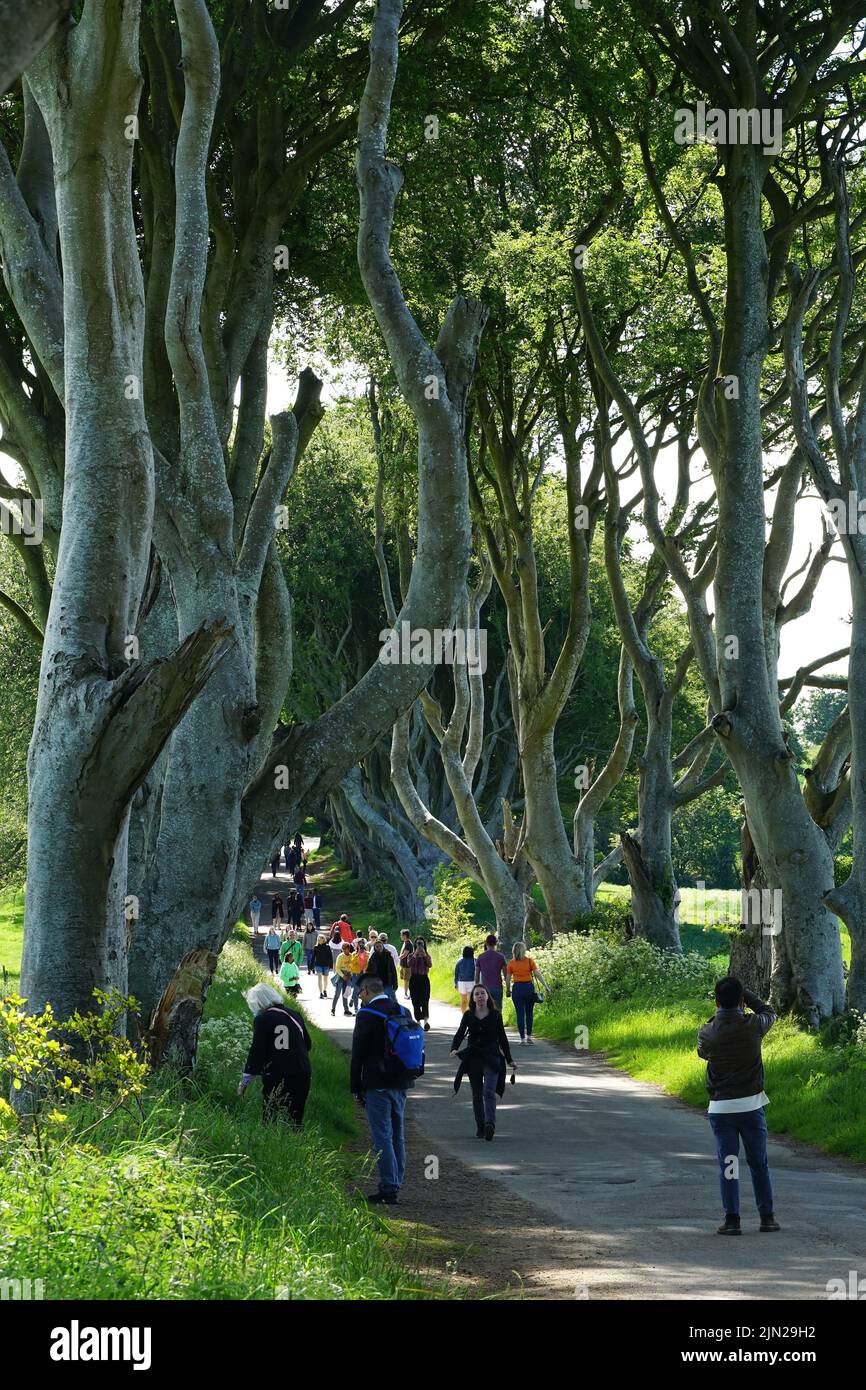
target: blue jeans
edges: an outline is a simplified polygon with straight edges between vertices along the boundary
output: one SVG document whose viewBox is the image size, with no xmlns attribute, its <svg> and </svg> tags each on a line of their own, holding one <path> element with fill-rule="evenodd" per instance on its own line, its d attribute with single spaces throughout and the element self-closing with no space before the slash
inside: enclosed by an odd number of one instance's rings
<svg viewBox="0 0 866 1390">
<path fill-rule="evenodd" d="M 404 1114 L 407 1093 L 400 1089 L 376 1089 L 365 1091 L 365 1106 L 372 1139 L 372 1146 L 377 1155 L 379 1172 L 379 1191 L 385 1194 L 396 1195 L 402 1185 L 405 1169 Z"/>
<path fill-rule="evenodd" d="M 335 1014 L 338 1002 L 342 994 L 344 1011 L 348 1013 L 348 992 L 352 986 L 342 976 L 338 976 L 337 982 L 334 988 L 334 992 L 333 1003 L 331 1013 Z"/>
<path fill-rule="evenodd" d="M 512 998 L 515 1010 L 518 1030 L 521 1037 L 532 1035 L 534 1006 L 535 987 L 533 982 L 516 982 L 512 987 Z"/>
<path fill-rule="evenodd" d="M 729 1163 L 732 1158 L 738 1158 L 741 1138 L 750 1170 L 757 1207 L 761 1216 L 773 1213 L 773 1196 L 766 1151 L 767 1129 L 764 1109 L 760 1108 L 753 1111 L 714 1114 L 708 1116 L 715 1138 L 720 1170 L 720 1187 L 724 1214 L 739 1214 L 739 1182 L 737 1177 L 726 1176 L 726 1172 L 738 1167 Z"/>
<path fill-rule="evenodd" d="M 502 987 L 487 987 L 488 994 L 495 1004 L 500 1013 L 502 1012 L 503 997 L 504 991 Z"/>
</svg>

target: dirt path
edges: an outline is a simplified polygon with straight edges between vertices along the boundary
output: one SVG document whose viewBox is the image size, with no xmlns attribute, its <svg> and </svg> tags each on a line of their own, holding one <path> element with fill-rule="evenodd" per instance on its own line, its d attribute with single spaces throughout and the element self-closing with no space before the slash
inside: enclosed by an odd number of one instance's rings
<svg viewBox="0 0 866 1390">
<path fill-rule="evenodd" d="M 400 1215 L 437 1231 L 448 1261 L 456 1259 L 458 1274 L 482 1290 L 524 1287 L 526 1297 L 555 1298 L 700 1300 L 827 1299 L 827 1280 L 866 1272 L 866 1170 L 775 1139 L 768 1145 L 781 1233 L 760 1236 L 745 1161 L 742 1176 L 743 1236 L 734 1240 L 715 1237 L 719 1206 L 716 1162 L 706 1116 L 606 1065 L 601 1058 L 539 1041 L 532 1049 L 514 1047 L 519 1079 L 500 1105 L 496 1137 L 491 1145 L 476 1139 L 467 1085 L 455 1100 L 450 1041 L 459 1020 L 458 1009 L 433 1000 L 425 1076 L 410 1093 L 411 1139 Z M 301 998 L 312 1020 L 349 1048 L 354 1020 L 331 1014 L 309 987 Z M 342 910 L 329 894 L 329 921 Z"/>
</svg>

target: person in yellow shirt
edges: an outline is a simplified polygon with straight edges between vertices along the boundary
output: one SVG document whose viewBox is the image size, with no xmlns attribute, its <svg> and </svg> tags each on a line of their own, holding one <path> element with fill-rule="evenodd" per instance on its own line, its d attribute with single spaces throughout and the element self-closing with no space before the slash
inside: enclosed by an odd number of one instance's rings
<svg viewBox="0 0 866 1390">
<path fill-rule="evenodd" d="M 537 981 L 550 997 L 550 991 L 533 958 L 527 954 L 525 942 L 519 941 L 513 945 L 512 958 L 507 965 L 507 995 L 513 999 L 518 1029 L 521 1043 L 533 1044 L 532 1034 L 534 1007 L 536 1000 L 535 982 Z"/>
<path fill-rule="evenodd" d="M 364 941 L 359 937 L 353 944 L 350 958 L 348 987 L 351 991 L 349 1006 L 357 1015 L 359 992 L 359 983 L 361 975 L 364 971 L 366 963 L 366 953 Z"/>
<path fill-rule="evenodd" d="M 352 960 L 355 954 L 352 942 L 344 941 L 340 952 L 337 956 L 334 965 L 336 975 L 334 1000 L 331 1012 L 334 1017 L 338 1000 L 343 997 L 344 1014 L 348 1016 L 350 1012 L 347 1000 L 352 978 Z"/>
</svg>

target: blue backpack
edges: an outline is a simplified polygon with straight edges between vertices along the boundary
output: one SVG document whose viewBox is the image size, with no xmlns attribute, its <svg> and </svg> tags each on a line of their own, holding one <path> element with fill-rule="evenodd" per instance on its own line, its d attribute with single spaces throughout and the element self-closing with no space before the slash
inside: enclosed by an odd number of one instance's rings
<svg viewBox="0 0 866 1390">
<path fill-rule="evenodd" d="M 386 1060 L 399 1062 L 407 1074 L 414 1077 L 422 1074 L 424 1070 L 425 1052 L 425 1037 L 423 1027 L 413 1020 L 408 1010 L 400 1006 L 400 1013 L 393 1015 L 385 1015 L 381 1011 L 362 1006 L 357 1013 L 371 1013 L 382 1019 L 386 1026 Z"/>
</svg>

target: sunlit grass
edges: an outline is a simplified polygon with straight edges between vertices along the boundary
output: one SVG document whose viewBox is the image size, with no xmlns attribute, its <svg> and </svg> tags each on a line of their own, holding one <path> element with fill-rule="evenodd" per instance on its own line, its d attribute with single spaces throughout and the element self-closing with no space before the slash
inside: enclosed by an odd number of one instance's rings
<svg viewBox="0 0 866 1390">
<path fill-rule="evenodd" d="M 45 1299 L 386 1300 L 449 1297 L 446 1288 L 419 1277 L 413 1229 L 382 1221 L 356 1194 L 354 1182 L 370 1172 L 369 1140 L 349 1094 L 347 1058 L 326 1035 L 310 1025 L 314 1082 L 302 1131 L 262 1121 L 259 1082 L 241 1099 L 235 1091 L 253 1021 L 242 994 L 252 983 L 269 978 L 251 955 L 243 927 L 225 949 L 207 1001 L 203 1037 L 212 1022 L 231 1020 L 241 1052 L 224 1058 L 212 1048 L 209 1063 L 188 1079 L 166 1070 L 151 1077 L 140 1108 L 121 1110 L 83 1137 L 99 1114 L 83 1102 L 71 1107 L 69 1123 L 48 1162 L 37 1173 L 9 1119 L 0 1146 L 0 1277 L 42 1279 Z M 20 903 L 4 901 L 3 962 L 16 967 L 20 953 Z"/>
</svg>

